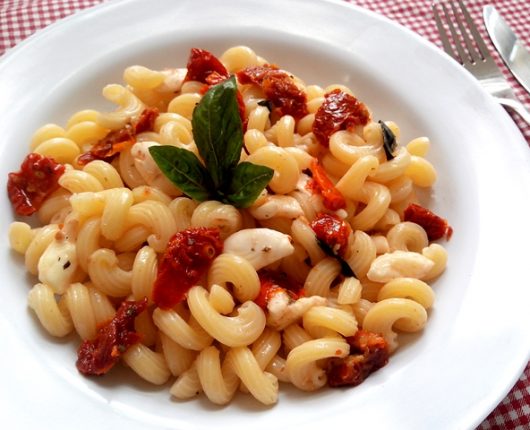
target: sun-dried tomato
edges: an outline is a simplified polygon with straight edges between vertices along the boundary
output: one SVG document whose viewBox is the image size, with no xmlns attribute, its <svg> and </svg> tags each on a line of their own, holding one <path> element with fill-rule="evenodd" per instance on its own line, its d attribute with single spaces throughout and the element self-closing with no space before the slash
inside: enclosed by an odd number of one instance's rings
<svg viewBox="0 0 530 430">
<path fill-rule="evenodd" d="M 278 111 L 280 115 L 290 115 L 296 119 L 299 119 L 308 114 L 306 103 L 307 99 L 305 92 L 299 89 L 295 84 L 291 77 L 285 72 L 279 70 L 269 72 L 265 77 L 263 81 L 262 86 L 265 95 L 273 104 Z"/>
<path fill-rule="evenodd" d="M 253 84 L 261 86 L 266 75 L 272 71 L 277 71 L 280 69 L 275 65 L 270 64 L 266 64 L 262 66 L 250 66 L 237 72 L 237 76 L 238 80 L 241 84 Z"/>
<path fill-rule="evenodd" d="M 171 308 L 183 300 L 188 290 L 198 282 L 208 269 L 211 263 L 222 251 L 223 245 L 218 228 L 190 228 L 176 233 L 170 240 L 158 268 L 157 276 L 153 288 L 153 300 L 160 308 L 167 309 Z"/>
<path fill-rule="evenodd" d="M 381 335 L 363 330 L 359 330 L 354 336 L 345 339 L 350 345 L 350 354 L 343 358 L 331 358 L 328 362 L 327 370 L 328 384 L 332 387 L 345 386 L 343 385 L 356 386 L 363 382 L 370 374 L 384 366 L 388 363 L 389 355 L 389 349 L 386 341 Z"/>
<path fill-rule="evenodd" d="M 204 84 L 199 91 L 203 95 L 208 91 L 210 87 L 221 83 L 230 77 L 230 74 L 218 58 L 208 51 L 198 48 L 192 48 L 190 54 L 187 65 L 187 73 L 184 82 L 191 80 L 201 82 Z M 238 103 L 239 111 L 243 127 L 243 131 L 246 131 L 245 105 L 239 89 L 236 94 Z"/>
<path fill-rule="evenodd" d="M 346 222 L 333 215 L 320 213 L 310 225 L 319 240 L 323 242 L 336 254 L 343 257 L 347 249 L 347 245 L 349 236 L 352 231 L 350 225 Z"/>
<path fill-rule="evenodd" d="M 370 119 L 370 114 L 365 105 L 353 96 L 338 89 L 325 94 L 323 102 L 316 113 L 312 128 L 313 133 L 320 143 L 327 147 L 329 143 L 330 136 L 337 131 L 351 129 L 358 125 L 366 125 Z"/>
<path fill-rule="evenodd" d="M 153 131 L 154 127 L 155 121 L 159 114 L 159 109 L 155 108 L 148 107 L 143 110 L 138 119 L 134 124 L 134 133 L 138 134 L 149 131 Z"/>
<path fill-rule="evenodd" d="M 192 48 L 188 59 L 187 68 L 187 73 L 183 82 L 190 81 L 196 81 L 212 85 L 221 82 L 229 77 L 229 73 L 221 62 L 213 54 L 206 50 L 198 48 Z"/>
<path fill-rule="evenodd" d="M 310 184 L 312 190 L 322 195 L 324 207 L 332 212 L 346 207 L 346 202 L 342 194 L 336 189 L 334 185 L 328 177 L 323 167 L 319 165 L 316 159 L 313 159 L 310 165 L 310 169 L 312 176 L 312 180 Z"/>
<path fill-rule="evenodd" d="M 213 72 L 205 78 L 205 81 L 208 86 L 212 86 L 220 83 L 224 81 L 229 77 L 221 74 L 217 72 Z"/>
<path fill-rule="evenodd" d="M 149 107 L 143 110 L 138 119 L 131 124 L 127 124 L 123 127 L 117 130 L 110 131 L 106 136 L 94 144 L 90 150 L 80 155 L 77 159 L 78 165 L 84 165 L 95 160 L 103 160 L 109 162 L 118 154 L 133 145 L 136 141 L 136 135 L 140 133 L 153 130 L 155 121 L 159 114 L 158 109 Z"/>
<path fill-rule="evenodd" d="M 15 211 L 18 215 L 27 216 L 31 215 L 39 209 L 46 198 L 52 193 L 59 188 L 58 180 L 65 170 L 65 166 L 56 162 L 51 158 L 35 153 L 29 153 L 22 163 L 18 172 L 12 172 L 8 174 L 8 179 L 7 186 L 8 196 Z"/>
<path fill-rule="evenodd" d="M 297 120 L 308 114 L 306 103 L 307 99 L 305 92 L 299 89 L 296 85 L 292 77 L 287 72 L 280 70 L 274 65 L 265 65 L 263 66 L 252 66 L 242 70 L 236 74 L 241 84 L 253 84 L 261 86 L 265 96 L 273 105 L 276 112 L 280 115 L 291 115 Z"/>
<path fill-rule="evenodd" d="M 78 352 L 78 358 L 76 366 L 80 372 L 86 375 L 102 375 L 108 372 L 119 360 L 122 354 L 126 352 L 129 347 L 140 341 L 140 335 L 135 331 L 134 324 L 135 318 L 147 308 L 147 297 L 139 301 L 123 301 L 120 306 L 115 315 L 108 323 L 99 328 L 96 338 L 91 340 L 85 340 L 80 346 Z"/>
<path fill-rule="evenodd" d="M 291 300 L 296 300 L 299 298 L 304 296 L 304 290 L 302 289 L 302 285 L 293 280 L 288 278 L 287 275 L 267 270 L 262 270 L 258 273 L 260 281 L 260 291 L 258 295 L 253 301 L 261 307 L 261 308 L 266 309 L 269 302 L 275 294 L 285 292 L 289 296 Z"/>
<path fill-rule="evenodd" d="M 452 235 L 453 230 L 446 220 L 440 217 L 431 211 L 419 205 L 411 203 L 404 211 L 404 220 L 418 224 L 426 231 L 428 238 L 431 241 L 439 239 L 445 236 L 448 241 Z"/>
<path fill-rule="evenodd" d="M 136 142 L 134 127 L 128 124 L 126 126 L 120 129 L 111 131 L 107 135 L 92 146 L 90 150 L 80 155 L 77 159 L 77 163 L 80 165 L 84 165 L 95 160 L 102 160 L 110 162 L 117 154 L 125 150 L 131 146 Z"/>
</svg>

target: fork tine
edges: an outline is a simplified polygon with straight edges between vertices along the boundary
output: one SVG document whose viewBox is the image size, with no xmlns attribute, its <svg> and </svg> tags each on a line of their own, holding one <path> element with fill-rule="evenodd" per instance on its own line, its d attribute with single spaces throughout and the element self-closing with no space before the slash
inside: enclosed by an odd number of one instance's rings
<svg viewBox="0 0 530 430">
<path fill-rule="evenodd" d="M 433 13 L 444 51 L 456 60 L 460 62 L 459 58 L 454 51 L 451 45 L 446 31 L 444 27 L 437 8 L 438 3 L 434 3 L 432 6 Z"/>
<path fill-rule="evenodd" d="M 453 39 L 454 44 L 458 53 L 459 59 L 458 61 L 462 64 L 466 64 L 465 57 L 466 59 L 466 54 L 460 42 L 460 40 L 456 30 L 452 22 L 450 14 L 446 7 L 444 3 L 441 4 L 443 10 L 445 14 L 446 21 L 450 32 Z"/>
<path fill-rule="evenodd" d="M 482 59 L 486 60 L 492 58 L 486 45 L 481 35 L 473 21 L 469 13 L 462 0 L 458 0 L 464 17 L 466 21 L 472 36 L 473 36 L 474 40 L 477 45 L 482 56 Z"/>
<path fill-rule="evenodd" d="M 450 4 L 452 11 L 465 44 L 468 55 L 472 62 L 475 62 L 482 59 L 480 51 L 475 48 L 461 19 L 454 2 L 451 2 Z M 462 13 L 467 12 L 461 0 L 459 2 Z"/>
</svg>

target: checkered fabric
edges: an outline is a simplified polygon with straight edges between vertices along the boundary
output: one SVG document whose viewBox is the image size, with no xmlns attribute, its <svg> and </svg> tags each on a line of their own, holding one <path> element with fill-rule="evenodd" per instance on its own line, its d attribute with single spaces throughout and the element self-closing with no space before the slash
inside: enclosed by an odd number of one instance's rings
<svg viewBox="0 0 530 430">
<path fill-rule="evenodd" d="M 0 55 L 38 30 L 57 20 L 83 9 L 100 3 L 104 0 L 0 0 Z M 530 96 L 516 81 L 504 65 L 487 36 L 482 20 L 482 8 L 487 4 L 493 4 L 528 48 L 530 45 L 530 0 L 465 0 L 469 10 L 490 48 L 495 59 L 512 85 L 517 96 L 530 111 Z M 437 32 L 431 8 L 431 0 L 348 0 L 352 3 L 379 13 L 411 29 L 441 48 L 440 39 Z M 530 429 L 530 363 L 516 384 L 506 397 L 478 428 L 478 430 L 523 430 Z M 514 115 L 516 122 L 530 145 L 530 128 Z"/>
<path fill-rule="evenodd" d="M 38 30 L 45 27 L 57 20 L 72 14 L 85 8 L 101 3 L 101 0 L 5 0 L 0 0 L 0 55 Z"/>
</svg>

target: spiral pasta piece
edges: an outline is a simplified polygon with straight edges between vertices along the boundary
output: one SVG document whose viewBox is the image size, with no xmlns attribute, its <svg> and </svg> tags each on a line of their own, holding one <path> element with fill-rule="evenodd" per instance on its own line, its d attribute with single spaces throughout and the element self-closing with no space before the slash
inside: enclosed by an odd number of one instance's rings
<svg viewBox="0 0 530 430">
<path fill-rule="evenodd" d="M 357 197 L 362 187 L 368 176 L 378 168 L 379 164 L 378 159 L 371 155 L 367 155 L 361 157 L 354 162 L 345 174 L 344 174 L 336 185 L 336 188 L 346 197 L 353 199 Z"/>
<path fill-rule="evenodd" d="M 127 365 L 141 377 L 151 383 L 157 385 L 163 385 L 169 378 L 171 374 L 163 355 L 164 354 L 153 351 L 141 343 L 137 343 L 130 347 L 123 355 L 123 359 Z"/>
<path fill-rule="evenodd" d="M 166 362 L 171 373 L 175 376 L 179 376 L 189 369 L 191 368 L 197 356 L 197 352 L 183 347 L 162 332 L 160 332 L 160 337 L 162 349 Z"/>
<path fill-rule="evenodd" d="M 52 288 L 44 284 L 40 283 L 34 286 L 30 291 L 28 295 L 28 304 L 35 312 L 41 324 L 50 335 L 57 337 L 63 337 L 70 333 L 73 329 L 73 324 L 64 304 L 64 302 L 57 302 L 55 298 L 55 294 Z"/>
<path fill-rule="evenodd" d="M 194 209 L 191 218 L 191 227 L 216 227 L 220 229 L 222 239 L 224 239 L 241 229 L 242 225 L 242 219 L 240 213 L 234 206 L 225 204 L 215 201 L 208 201 L 200 204 Z"/>
<path fill-rule="evenodd" d="M 149 245 L 158 252 L 163 252 L 169 239 L 174 233 L 176 229 L 174 217 L 168 207 L 157 201 L 149 200 L 131 206 L 126 217 L 126 229 L 138 224 L 140 224 L 152 231 L 152 235 L 148 239 Z"/>
<path fill-rule="evenodd" d="M 194 363 L 189 369 L 179 376 L 175 382 L 170 389 L 170 393 L 176 398 L 182 400 L 188 399 L 195 396 L 201 392 L 202 392 L 202 389 L 196 366 Z"/>
<path fill-rule="evenodd" d="M 336 333 L 340 333 L 344 337 L 353 336 L 357 331 L 357 322 L 355 318 L 352 314 L 340 309 L 337 309 L 326 306 L 314 306 L 307 311 L 303 317 L 303 327 L 308 333 L 314 337 L 325 337 L 319 333 L 320 328 L 327 329 L 328 335 L 332 336 Z"/>
<path fill-rule="evenodd" d="M 328 257 L 318 262 L 310 271 L 304 284 L 304 289 L 308 296 L 315 295 L 326 297 L 329 293 L 330 288 L 332 283 L 339 274 L 341 269 L 339 264 L 336 259 Z"/>
<path fill-rule="evenodd" d="M 276 331 L 269 328 L 265 328 L 262 334 L 253 344 L 251 350 L 261 370 L 265 370 L 273 361 L 282 345 L 281 335 Z"/>
<path fill-rule="evenodd" d="M 214 338 L 224 344 L 233 347 L 249 345 L 257 339 L 263 330 L 266 322 L 264 313 L 255 303 L 248 301 L 239 307 L 237 311 L 237 316 L 225 316 L 218 313 L 208 301 L 207 292 L 203 287 L 195 286 L 188 291 L 188 304 L 192 314 L 202 327 Z"/>
<path fill-rule="evenodd" d="M 88 261 L 88 273 L 96 288 L 104 293 L 113 297 L 123 297 L 131 293 L 132 272 L 124 270 L 118 266 L 118 258 L 113 250 L 100 248 L 91 254 Z"/>
<path fill-rule="evenodd" d="M 239 378 L 235 372 L 231 361 L 226 359 L 221 367 L 220 351 L 214 346 L 209 346 L 201 351 L 196 360 L 196 367 L 198 375 L 203 391 L 210 401 L 216 404 L 223 405 L 229 402 L 234 395 L 240 382 Z"/>
<path fill-rule="evenodd" d="M 448 256 L 447 252 L 444 247 L 438 244 L 432 244 L 422 250 L 422 255 L 432 261 L 434 264 L 427 274 L 423 276 L 423 280 L 430 280 L 435 278 L 439 276 L 445 269 L 447 264 Z"/>
<path fill-rule="evenodd" d="M 71 212 L 70 198 L 71 194 L 64 189 L 60 189 L 51 194 L 49 198 L 42 204 L 37 213 L 40 222 L 44 224 L 58 224 L 64 222 L 66 215 Z"/>
<path fill-rule="evenodd" d="M 378 184 L 369 182 L 365 182 L 359 192 L 360 196 L 359 200 L 366 204 L 366 205 L 360 212 L 355 215 L 351 221 L 351 224 L 354 229 L 361 230 L 369 230 L 374 227 L 378 220 L 382 218 L 390 205 L 391 197 L 390 193 L 385 186 Z"/>
<path fill-rule="evenodd" d="M 72 164 L 77 156 L 80 154 L 79 146 L 72 140 L 65 137 L 54 137 L 41 143 L 34 148 L 33 152 L 51 158 L 60 163 L 67 163 Z"/>
<path fill-rule="evenodd" d="M 208 273 L 208 285 L 216 284 L 225 286 L 229 283 L 234 287 L 234 296 L 242 303 L 256 298 L 260 290 L 260 283 L 258 275 L 253 266 L 245 259 L 236 255 L 230 254 L 220 254 L 213 262 Z"/>
<path fill-rule="evenodd" d="M 58 225 L 54 224 L 50 224 L 37 230 L 29 244 L 27 245 L 24 256 L 25 256 L 25 264 L 26 268 L 31 274 L 36 275 L 38 274 L 38 265 L 41 257 L 50 244 L 52 243 L 59 229 Z"/>
<path fill-rule="evenodd" d="M 376 257 L 376 249 L 375 245 L 368 234 L 358 229 L 348 241 L 348 249 L 345 258 L 345 260 L 359 279 L 365 277 L 368 272 L 373 261 Z"/>
<path fill-rule="evenodd" d="M 97 117 L 97 122 L 99 125 L 108 129 L 115 130 L 122 128 L 130 121 L 139 117 L 145 106 L 129 89 L 121 85 L 116 84 L 112 84 L 104 87 L 102 92 L 104 97 L 108 100 L 118 105 L 118 109 L 112 112 L 100 113 Z"/>
<path fill-rule="evenodd" d="M 399 319 L 400 325 L 400 330 L 411 332 L 422 330 L 427 320 L 427 314 L 424 307 L 420 304 L 412 300 L 404 298 L 387 298 L 373 305 L 366 314 L 363 320 L 363 328 L 374 333 L 380 333 L 385 337 L 391 351 L 395 350 L 398 345 L 396 332 L 392 330 L 394 325 Z"/>
<path fill-rule="evenodd" d="M 298 165 L 294 157 L 284 149 L 273 146 L 263 146 L 247 157 L 247 161 L 252 163 L 266 166 L 274 170 L 274 175 L 269 185 L 274 192 L 280 194 L 286 194 L 294 190 L 298 181 L 299 173 Z"/>
<path fill-rule="evenodd" d="M 246 67 L 257 65 L 259 64 L 258 58 L 255 52 L 250 48 L 246 46 L 234 46 L 224 51 L 220 58 L 223 63 L 229 72 L 235 72 Z"/>
<path fill-rule="evenodd" d="M 192 350 L 199 351 L 210 345 L 213 339 L 200 325 L 193 323 L 193 319 L 187 322 L 174 310 L 163 310 L 158 308 L 153 311 L 153 321 L 160 330 L 172 340 L 183 347 Z"/>
<path fill-rule="evenodd" d="M 131 288 L 133 296 L 137 300 L 147 297 L 151 302 L 152 294 L 152 288 L 156 279 L 158 264 L 156 252 L 150 246 L 144 246 L 137 252 L 132 269 L 132 273 Z"/>
<path fill-rule="evenodd" d="M 350 347 L 345 340 L 337 338 L 322 338 L 307 341 L 296 347 L 289 352 L 286 361 L 286 369 L 289 375 L 290 381 L 298 388 L 305 391 L 313 391 L 322 387 L 327 381 L 327 376 L 323 369 L 319 368 L 315 363 L 319 360 L 331 357 L 345 357 L 349 352 Z"/>
<path fill-rule="evenodd" d="M 260 369 L 259 365 L 251 351 L 246 346 L 241 346 L 230 349 L 225 360 L 229 360 L 234 371 L 251 393 L 257 400 L 266 405 L 270 405 L 276 403 L 278 398 L 278 381 L 276 377 L 268 372 L 264 372 Z"/>
<path fill-rule="evenodd" d="M 410 222 L 402 222 L 395 225 L 388 231 L 387 236 L 388 244 L 391 251 L 400 250 L 405 251 L 420 252 L 429 244 L 427 235 L 424 229 L 417 224 Z"/>
<path fill-rule="evenodd" d="M 338 131 L 330 136 L 329 148 L 332 155 L 343 162 L 350 165 L 356 162 L 362 156 L 370 155 L 379 158 L 382 148 L 382 142 L 373 144 L 364 140 L 357 134 L 347 131 Z"/>
<path fill-rule="evenodd" d="M 36 232 L 29 224 L 22 222 L 14 222 L 10 225 L 8 235 L 10 246 L 12 249 L 21 254 L 25 254 L 34 237 L 35 237 Z"/>
<path fill-rule="evenodd" d="M 291 228 L 291 232 L 293 239 L 303 247 L 309 256 L 311 261 L 312 265 L 316 265 L 320 261 L 325 258 L 325 253 L 318 245 L 315 232 L 310 228 L 308 224 L 301 219 L 296 219 L 292 224 Z"/>
</svg>

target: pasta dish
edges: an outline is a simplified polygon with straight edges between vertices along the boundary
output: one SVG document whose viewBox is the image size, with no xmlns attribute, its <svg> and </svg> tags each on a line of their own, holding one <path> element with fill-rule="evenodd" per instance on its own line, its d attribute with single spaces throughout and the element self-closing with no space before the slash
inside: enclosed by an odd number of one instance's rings
<svg viewBox="0 0 530 430">
<path fill-rule="evenodd" d="M 91 109 L 75 112 L 64 126 L 46 123 L 33 134 L 28 154 L 17 171 L 8 174 L 7 191 L 17 217 L 33 216 L 39 224 L 15 220 L 9 230 L 10 246 L 24 257 L 25 268 L 37 279 L 28 294 L 28 304 L 48 334 L 62 338 L 75 331 L 80 337 L 76 367 L 86 377 L 101 377 L 118 365 L 125 365 L 142 378 L 158 386 L 170 382 L 170 394 L 181 401 L 202 393 L 215 404 L 228 404 L 239 390 L 268 406 L 277 403 L 280 381 L 306 391 L 359 384 L 387 363 L 399 344 L 399 333 L 422 331 L 435 298 L 431 283 L 446 269 L 447 253 L 438 240 L 451 238 L 452 230 L 447 221 L 421 205 L 415 190 L 434 186 L 437 171 L 426 157 L 431 143 L 426 136 L 400 143 L 400 129 L 394 121 L 380 119 L 346 85 L 313 85 L 261 57 L 249 47 L 235 45 L 217 57 L 204 49 L 192 48 L 186 67 L 157 70 L 137 65 L 124 69 L 123 83 L 104 86 L 102 95 L 118 107 L 109 113 Z"/>
</svg>

